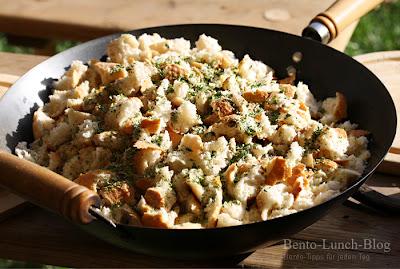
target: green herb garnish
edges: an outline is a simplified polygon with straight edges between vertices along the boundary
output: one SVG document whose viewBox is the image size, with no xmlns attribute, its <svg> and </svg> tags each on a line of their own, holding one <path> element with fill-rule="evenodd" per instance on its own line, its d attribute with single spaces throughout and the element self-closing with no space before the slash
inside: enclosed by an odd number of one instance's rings
<svg viewBox="0 0 400 269">
<path fill-rule="evenodd" d="M 277 110 L 273 110 L 275 111 L 272 111 L 268 113 L 268 117 L 272 125 L 276 125 L 278 123 L 279 115 L 280 117 L 280 112 Z"/>
</svg>

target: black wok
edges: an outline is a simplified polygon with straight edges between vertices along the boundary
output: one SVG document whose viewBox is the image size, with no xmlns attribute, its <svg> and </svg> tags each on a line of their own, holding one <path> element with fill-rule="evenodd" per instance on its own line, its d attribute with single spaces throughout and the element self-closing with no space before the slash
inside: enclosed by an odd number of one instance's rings
<svg viewBox="0 0 400 269">
<path fill-rule="evenodd" d="M 366 180 L 383 159 L 392 143 L 396 128 L 396 116 L 393 101 L 382 83 L 365 67 L 350 57 L 318 42 L 304 38 L 280 32 L 264 29 L 240 26 L 208 24 L 193 24 L 156 27 L 137 30 L 128 33 L 138 36 L 144 33 L 157 33 L 166 38 L 184 37 L 194 42 L 200 34 L 205 33 L 218 39 L 222 47 L 233 51 L 239 59 L 248 53 L 252 58 L 263 61 L 274 69 L 278 77 L 287 77 L 287 68 L 292 65 L 297 71 L 297 79 L 309 85 L 311 90 L 318 99 L 334 96 L 336 91 L 341 91 L 347 97 L 349 119 L 353 122 L 359 123 L 360 127 L 371 132 L 371 141 L 369 145 L 371 156 L 364 174 L 339 195 L 319 205 L 294 214 L 262 222 L 231 227 L 199 230 L 173 230 L 138 227 L 129 227 L 118 224 L 116 228 L 99 219 L 86 224 L 79 225 L 82 229 L 108 242 L 140 253 L 158 256 L 181 258 L 205 258 L 246 253 L 274 243 L 295 234 L 324 216 L 332 206 L 342 203 L 354 193 Z M 115 34 L 88 42 L 58 54 L 35 67 L 16 82 L 0 101 L 0 149 L 12 152 L 19 141 L 33 141 L 31 126 L 33 112 L 47 100 L 53 79 L 60 77 L 73 60 L 79 59 L 84 62 L 94 58 L 100 58 L 104 56 L 107 43 L 121 34 Z M 292 60 L 294 52 L 301 52 L 303 58 L 298 62 Z M 3 179 L 2 184 L 7 185 Z"/>
</svg>

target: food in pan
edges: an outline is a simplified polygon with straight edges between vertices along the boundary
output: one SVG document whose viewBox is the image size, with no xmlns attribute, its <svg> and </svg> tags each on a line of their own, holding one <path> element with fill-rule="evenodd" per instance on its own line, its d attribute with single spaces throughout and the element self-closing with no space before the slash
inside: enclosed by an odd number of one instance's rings
<svg viewBox="0 0 400 269">
<path fill-rule="evenodd" d="M 369 157 L 367 132 L 346 120 L 347 114 L 346 98 L 339 92 L 323 101 L 317 101 L 307 86 L 302 82 L 292 85 L 293 79 L 277 80 L 269 66 L 246 55 L 239 61 L 231 51 L 222 49 L 217 40 L 204 34 L 199 37 L 193 49 L 186 39 L 165 39 L 156 34 L 144 34 L 139 38 L 125 33 L 107 45 L 107 61 L 92 60 L 85 64 L 76 60 L 56 83 L 47 103 L 36 111 L 33 118 L 33 132 L 35 141 L 29 145 L 22 141 L 15 150 L 18 156 L 46 167 L 98 193 L 102 200 L 101 208 L 104 214 L 120 223 L 165 228 L 205 228 L 238 225 L 271 219 L 293 213 L 321 203 L 340 193 L 355 178 L 361 175 Z"/>
</svg>

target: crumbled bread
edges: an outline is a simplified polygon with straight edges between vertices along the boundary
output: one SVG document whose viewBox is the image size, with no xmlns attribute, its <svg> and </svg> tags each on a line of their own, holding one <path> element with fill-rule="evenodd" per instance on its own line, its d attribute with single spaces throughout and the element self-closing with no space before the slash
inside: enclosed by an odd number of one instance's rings
<svg viewBox="0 0 400 269">
<path fill-rule="evenodd" d="M 161 181 L 161 182 L 156 185 L 158 186 L 148 188 L 146 191 L 144 198 L 146 199 L 147 204 L 148 204 L 154 208 L 160 209 L 160 208 L 164 207 L 168 212 L 176 202 L 176 197 L 175 192 L 171 187 L 167 181 Z"/>
<path fill-rule="evenodd" d="M 119 79 L 125 78 L 128 74 L 127 70 L 122 65 L 115 63 L 102 62 L 98 62 L 93 65 L 95 70 L 97 71 L 101 78 L 101 80 L 103 84 L 107 84 Z"/>
<path fill-rule="evenodd" d="M 155 134 L 159 132 L 160 132 L 161 128 L 161 123 L 160 119 L 151 119 L 144 118 L 141 122 L 141 128 L 142 128 L 148 132 L 150 134 Z"/>
<path fill-rule="evenodd" d="M 219 214 L 217 219 L 217 223 L 216 227 L 223 227 L 232 226 L 241 225 L 242 223 L 242 221 L 232 218 L 229 214 L 225 213 L 220 213 L 222 214 Z"/>
<path fill-rule="evenodd" d="M 295 199 L 296 199 L 299 193 L 306 187 L 308 183 L 307 176 L 305 169 L 305 165 L 301 163 L 298 164 L 292 168 L 291 175 L 290 177 L 286 179 L 286 183 L 291 187 L 291 191 L 290 191 L 293 195 Z"/>
<path fill-rule="evenodd" d="M 332 173 L 333 172 L 338 168 L 338 164 L 335 162 L 331 160 L 323 158 L 324 159 L 317 159 L 314 165 L 315 168 L 323 171 L 328 174 Z"/>
<path fill-rule="evenodd" d="M 112 172 L 108 170 L 99 169 L 97 170 L 92 170 L 86 173 L 79 175 L 79 177 L 74 180 L 75 182 L 76 183 L 86 187 L 91 190 L 95 192 L 97 192 L 98 185 L 102 186 L 113 177 L 116 175 Z"/>
<path fill-rule="evenodd" d="M 285 124 L 280 127 L 279 127 L 275 133 L 272 138 L 272 141 L 277 144 L 290 144 L 294 139 L 297 135 L 296 129 L 291 125 L 290 125 Z"/>
<path fill-rule="evenodd" d="M 299 144 L 296 140 L 295 142 L 291 143 L 290 148 L 287 154 L 286 160 L 289 167 L 293 167 L 298 163 L 300 162 L 303 156 L 304 150 Z"/>
<path fill-rule="evenodd" d="M 45 144 L 50 148 L 54 149 L 58 146 L 66 142 L 70 139 L 72 135 L 72 131 L 71 127 L 68 123 L 64 122 L 59 123 L 55 128 L 51 129 L 49 134 L 48 136 L 44 138 Z"/>
<path fill-rule="evenodd" d="M 118 182 L 118 184 L 106 186 L 100 189 L 98 193 L 103 200 L 106 206 L 109 206 L 121 204 L 125 203 L 130 205 L 134 205 L 135 203 L 135 196 L 134 198 L 135 193 L 134 188 L 131 186 L 126 182 Z"/>
<path fill-rule="evenodd" d="M 218 40 L 215 39 L 209 36 L 204 35 L 206 34 L 201 34 L 203 35 L 200 35 L 198 40 L 195 43 L 197 49 L 200 50 L 206 50 L 210 52 L 217 52 L 222 50 L 221 46 L 218 44 Z"/>
<path fill-rule="evenodd" d="M 120 223 L 128 225 L 137 226 L 142 226 L 141 222 L 140 217 L 133 209 L 126 204 L 122 205 L 124 206 L 116 207 L 113 211 L 113 219 L 115 219 L 117 223 Z"/>
<path fill-rule="evenodd" d="M 117 81 L 116 85 L 119 89 L 124 95 L 129 96 L 135 95 L 139 91 L 144 92 L 148 89 L 154 85 L 152 84 L 151 77 L 155 71 L 145 63 L 141 62 L 136 62 L 130 66 L 130 70 L 127 77 L 124 78 Z"/>
<path fill-rule="evenodd" d="M 289 208 L 293 205 L 294 199 L 293 195 L 284 190 L 287 188 L 285 184 L 280 183 L 272 186 L 268 185 L 264 186 L 257 196 L 256 200 L 260 213 L 262 220 L 266 220 L 270 218 L 269 214 L 270 214 L 273 209 Z"/>
<path fill-rule="evenodd" d="M 176 212 L 174 211 L 167 212 L 164 208 L 162 208 L 158 210 L 150 210 L 144 213 L 141 219 L 142 224 L 145 226 L 157 228 L 171 228 L 174 226 L 174 222 L 177 216 Z"/>
<path fill-rule="evenodd" d="M 50 117 L 45 113 L 44 113 L 42 108 L 41 108 L 36 111 L 35 112 L 33 116 L 33 121 L 32 125 L 33 133 L 35 139 L 40 139 L 45 134 L 49 132 L 55 125 L 55 120 Z"/>
<path fill-rule="evenodd" d="M 95 118 L 92 114 L 84 112 L 77 111 L 71 108 L 69 108 L 66 110 L 66 114 L 68 119 L 68 123 L 71 125 L 76 127 L 77 126 L 81 124 L 86 120 L 92 120 Z"/>
<path fill-rule="evenodd" d="M 247 100 L 246 101 L 253 103 L 261 103 L 265 102 L 269 95 L 270 94 L 266 91 L 260 90 L 258 89 L 254 91 L 248 91 L 243 93 L 243 98 Z"/>
<path fill-rule="evenodd" d="M 205 214 L 206 212 L 206 217 L 208 221 L 207 223 L 207 227 L 215 227 L 217 223 L 218 216 L 222 207 L 222 201 L 223 197 L 222 194 L 222 190 L 219 188 L 213 190 L 213 195 L 208 202 L 204 210 Z"/>
<path fill-rule="evenodd" d="M 290 176 L 290 170 L 286 162 L 286 160 L 281 157 L 275 157 L 268 165 L 267 171 L 267 175 L 265 179 L 265 183 L 269 185 L 274 185 L 278 182 L 282 181 L 286 178 Z"/>
<path fill-rule="evenodd" d="M 49 166 L 48 164 L 47 168 L 53 171 L 57 171 L 61 166 L 62 164 L 62 160 L 59 154 L 55 152 L 51 152 L 47 155 L 49 155 Z"/>
<path fill-rule="evenodd" d="M 172 120 L 172 127 L 176 130 L 181 133 L 185 133 L 192 127 L 198 124 L 202 123 L 201 119 L 198 117 L 195 105 L 188 101 L 184 101 L 178 108 L 175 113 L 172 117 L 171 122 Z"/>
<path fill-rule="evenodd" d="M 86 71 L 88 66 L 84 65 L 81 61 L 73 61 L 73 62 L 68 70 L 63 76 L 56 84 L 56 89 L 61 91 L 65 91 L 70 90 L 76 87 L 79 83 L 82 77 Z"/>
<path fill-rule="evenodd" d="M 324 111 L 323 115 L 321 119 L 321 122 L 325 124 L 329 124 L 337 122 L 347 117 L 347 102 L 345 97 L 342 93 L 338 92 L 336 92 L 336 97 L 328 98 L 323 102 L 321 107 Z"/>
<path fill-rule="evenodd" d="M 182 139 L 183 135 L 182 135 L 177 132 L 175 132 L 173 128 L 169 125 L 168 125 L 166 129 L 167 129 L 169 135 L 172 143 L 172 145 L 174 149 L 177 148 L 180 143 L 181 139 Z"/>
<path fill-rule="evenodd" d="M 95 134 L 92 139 L 95 145 L 102 147 L 107 148 L 114 150 L 118 150 L 123 148 L 126 144 L 124 138 L 121 134 L 116 131 L 105 131 L 98 134 Z"/>
<path fill-rule="evenodd" d="M 259 61 L 252 60 L 248 55 L 245 55 L 243 59 L 240 61 L 239 66 L 239 72 L 240 76 L 248 80 L 249 81 L 254 81 L 259 80 L 264 77 L 265 77 L 268 70 L 268 67 L 263 63 Z"/>
<path fill-rule="evenodd" d="M 140 109 L 142 107 L 142 103 L 139 98 L 133 97 L 129 98 L 123 97 L 118 99 L 114 105 L 110 108 L 105 116 L 105 122 L 109 127 L 117 129 L 122 130 L 133 124 L 132 122 L 141 118 L 141 114 Z"/>
<path fill-rule="evenodd" d="M 132 158 L 132 164 L 136 173 L 140 175 L 143 175 L 149 168 L 154 167 L 155 164 L 159 162 L 161 158 L 162 150 L 158 149 L 150 148 L 146 148 L 148 149 L 141 149 L 136 152 Z"/>
<path fill-rule="evenodd" d="M 133 62 L 139 59 L 140 55 L 139 43 L 136 38 L 136 37 L 130 34 L 123 34 L 118 38 L 113 40 L 108 44 L 107 49 L 107 54 L 112 62 L 114 62 L 125 65 Z"/>
<path fill-rule="evenodd" d="M 328 128 L 319 136 L 318 140 L 320 147 L 320 151 L 323 156 L 332 159 L 338 159 L 342 158 L 345 154 L 349 146 L 349 142 L 347 138 L 347 134 L 345 130 L 340 128 Z"/>
</svg>

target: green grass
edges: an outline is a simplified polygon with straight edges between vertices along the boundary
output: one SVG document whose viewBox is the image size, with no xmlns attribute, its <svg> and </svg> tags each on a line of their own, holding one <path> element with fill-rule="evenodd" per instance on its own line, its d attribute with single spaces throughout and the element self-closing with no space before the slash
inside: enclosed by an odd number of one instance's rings
<svg viewBox="0 0 400 269">
<path fill-rule="evenodd" d="M 380 8 L 373 11 L 361 19 L 345 51 L 348 55 L 357 55 L 376 51 L 399 50 L 400 48 L 400 1 L 397 0 L 390 3 L 383 4 Z"/>
<path fill-rule="evenodd" d="M 65 41 L 60 41 L 56 42 L 55 46 L 55 50 L 57 54 L 58 53 L 72 47 L 80 43 L 79 42 L 67 40 L 63 40 Z"/>
<path fill-rule="evenodd" d="M 361 19 L 359 24 L 355 31 L 349 44 L 345 52 L 351 56 L 375 51 L 394 50 L 400 50 L 400 2 L 399 0 L 384 4 L 378 9 L 373 11 Z M 19 268 L 23 267 L 28 268 L 61 268 L 52 266 L 35 264 L 24 262 L 0 259 L 0 268 Z M 33 53 L 34 49 L 33 48 L 10 45 L 5 35 L 0 33 L 0 51 L 3 51 L 19 53 Z M 77 42 L 71 41 L 57 41 L 55 48 L 56 52 L 60 52 L 77 44 Z"/>
<path fill-rule="evenodd" d="M 34 48 L 30 47 L 22 46 L 17 46 L 9 42 L 6 35 L 2 33 L 0 33 L 0 51 L 17 53 L 34 54 Z M 59 53 L 60 52 L 76 45 L 80 43 L 79 42 L 67 40 L 56 40 L 54 45 L 55 49 L 55 53 Z"/>
<path fill-rule="evenodd" d="M 10 44 L 7 38 L 4 34 L 0 33 L 0 51 L 8 52 L 21 53 L 33 53 L 33 49 L 31 48 L 21 46 L 17 46 Z"/>
<path fill-rule="evenodd" d="M 1 260 L 0 258 L 0 268 L 34 268 L 53 269 L 62 269 L 66 267 L 61 267 L 48 265 L 44 265 L 27 262 L 11 260 Z"/>
</svg>

